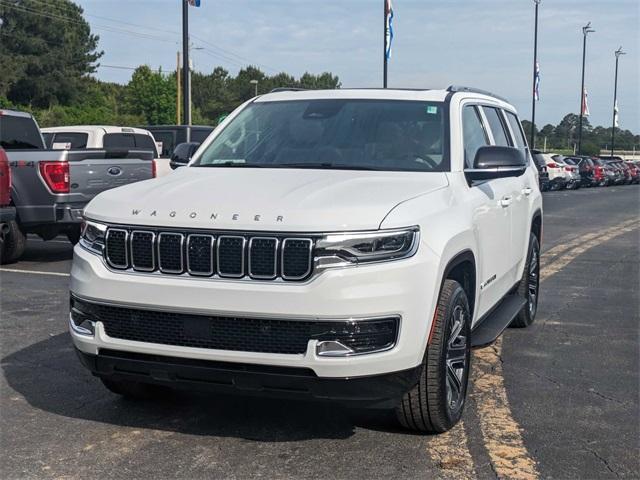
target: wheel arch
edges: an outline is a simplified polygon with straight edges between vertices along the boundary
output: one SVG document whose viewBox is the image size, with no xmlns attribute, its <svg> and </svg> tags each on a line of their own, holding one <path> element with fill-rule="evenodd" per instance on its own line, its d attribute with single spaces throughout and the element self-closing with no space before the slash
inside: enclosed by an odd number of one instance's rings
<svg viewBox="0 0 640 480">
<path fill-rule="evenodd" d="M 440 284 L 440 292 L 444 284 L 445 280 L 449 279 L 456 280 L 464 289 L 468 299 L 471 316 L 473 318 L 476 302 L 476 281 L 477 273 L 475 255 L 469 248 L 456 254 L 447 264 L 443 272 Z"/>
<path fill-rule="evenodd" d="M 542 243 L 543 225 L 543 218 L 541 209 L 537 209 L 532 216 L 531 229 L 530 231 L 535 234 L 537 238 L 539 243 Z"/>
</svg>

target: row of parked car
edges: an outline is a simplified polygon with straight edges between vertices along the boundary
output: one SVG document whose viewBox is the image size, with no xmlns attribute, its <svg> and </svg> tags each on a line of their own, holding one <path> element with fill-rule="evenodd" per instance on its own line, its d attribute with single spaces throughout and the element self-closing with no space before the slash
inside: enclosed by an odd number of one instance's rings
<svg viewBox="0 0 640 480">
<path fill-rule="evenodd" d="M 538 150 L 531 151 L 539 173 L 540 187 L 542 191 L 568 189 L 577 189 L 583 187 L 590 187 L 635 184 L 640 183 L 640 161 L 626 161 L 616 156 L 606 156 L 594 157 L 577 155 L 573 156 L 564 156 L 559 154 L 545 153 Z"/>
</svg>

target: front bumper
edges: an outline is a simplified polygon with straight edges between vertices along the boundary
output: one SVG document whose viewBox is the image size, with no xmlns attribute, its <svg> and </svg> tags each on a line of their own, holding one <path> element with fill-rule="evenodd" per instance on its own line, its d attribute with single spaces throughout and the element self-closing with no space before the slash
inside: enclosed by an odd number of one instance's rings
<svg viewBox="0 0 640 480">
<path fill-rule="evenodd" d="M 76 245 L 71 276 L 71 293 L 82 299 L 136 308 L 170 312 L 239 317 L 276 318 L 296 320 L 360 320 L 375 317 L 400 316 L 400 327 L 395 345 L 387 351 L 344 357 L 319 357 L 311 340 L 305 354 L 264 353 L 189 347 L 142 342 L 108 337 L 102 322 L 96 322 L 94 336 L 89 336 L 70 330 L 75 346 L 83 353 L 95 356 L 106 350 L 188 359 L 268 366 L 306 368 L 321 378 L 346 378 L 377 375 L 413 369 L 422 362 L 439 287 L 439 258 L 423 244 L 414 257 L 392 262 L 329 270 L 307 282 L 293 283 L 247 280 L 226 280 L 162 275 L 114 272 L 108 269 L 101 258 Z"/>
<path fill-rule="evenodd" d="M 174 357 L 140 354 L 108 350 L 103 350 L 97 355 L 92 355 L 76 350 L 82 364 L 98 377 L 143 382 L 185 389 L 211 390 L 220 393 L 234 393 L 282 398 L 324 400 L 374 408 L 391 408 L 397 405 L 402 396 L 416 384 L 421 372 L 421 367 L 380 375 L 352 378 L 319 378 L 312 370 L 304 368 L 276 367 L 211 361 L 180 359 Z"/>
</svg>

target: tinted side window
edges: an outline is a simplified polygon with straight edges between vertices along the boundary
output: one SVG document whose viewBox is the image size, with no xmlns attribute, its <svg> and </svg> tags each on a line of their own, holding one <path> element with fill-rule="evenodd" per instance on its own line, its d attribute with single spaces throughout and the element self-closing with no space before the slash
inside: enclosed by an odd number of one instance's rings
<svg viewBox="0 0 640 480">
<path fill-rule="evenodd" d="M 156 141 L 162 143 L 162 149 L 159 155 L 163 158 L 167 158 L 170 157 L 173 151 L 174 147 L 174 136 L 173 132 L 169 131 L 154 131 L 153 134 Z"/>
<path fill-rule="evenodd" d="M 211 133 L 212 129 L 210 130 L 204 130 L 200 129 L 198 130 L 192 130 L 191 135 L 191 140 L 192 142 L 203 143 L 210 133 Z"/>
<path fill-rule="evenodd" d="M 47 148 L 51 148 L 52 141 L 54 133 L 42 133 L 43 138 L 45 142 L 45 144 Z"/>
<path fill-rule="evenodd" d="M 527 146 L 526 140 L 519 120 L 513 113 L 509 112 L 505 112 L 510 125 L 514 135 L 515 146 L 522 150 L 526 150 Z"/>
<path fill-rule="evenodd" d="M 510 146 L 509 139 L 505 130 L 505 127 L 499 111 L 495 108 L 489 107 L 482 107 L 488 122 L 495 141 L 495 144 L 499 146 Z"/>
<path fill-rule="evenodd" d="M 21 117 L 9 115 L 0 115 L 0 145 L 6 150 L 31 149 L 45 149 L 44 143 L 36 124 L 32 118 L 28 117 Z"/>
<path fill-rule="evenodd" d="M 106 134 L 103 139 L 103 144 L 104 148 L 135 148 L 135 143 L 134 134 L 115 133 L 110 134 Z"/>
<path fill-rule="evenodd" d="M 148 150 L 152 150 L 154 152 L 154 156 L 157 152 L 156 145 L 153 139 L 149 135 L 139 134 L 134 134 L 136 148 Z"/>
<path fill-rule="evenodd" d="M 88 134 L 84 133 L 67 133 L 62 132 L 53 134 L 53 138 L 50 144 L 52 148 L 54 144 L 70 144 L 70 149 L 82 149 L 87 147 Z"/>
<path fill-rule="evenodd" d="M 465 164 L 467 168 L 472 168 L 475 156 L 478 149 L 483 146 L 489 145 L 488 138 L 476 107 L 474 106 L 466 106 L 463 110 L 462 115 Z"/>
</svg>

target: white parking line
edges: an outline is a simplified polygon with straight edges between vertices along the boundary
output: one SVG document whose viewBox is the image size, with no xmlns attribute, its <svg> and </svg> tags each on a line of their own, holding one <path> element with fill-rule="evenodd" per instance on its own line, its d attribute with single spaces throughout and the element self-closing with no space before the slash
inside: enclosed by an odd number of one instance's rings
<svg viewBox="0 0 640 480">
<path fill-rule="evenodd" d="M 69 273 L 51 272 L 44 271 L 28 270 L 17 269 L 5 268 L 0 268 L 0 272 L 21 273 L 33 274 L 44 275 L 56 276 L 69 277 L 70 275 Z"/>
</svg>

